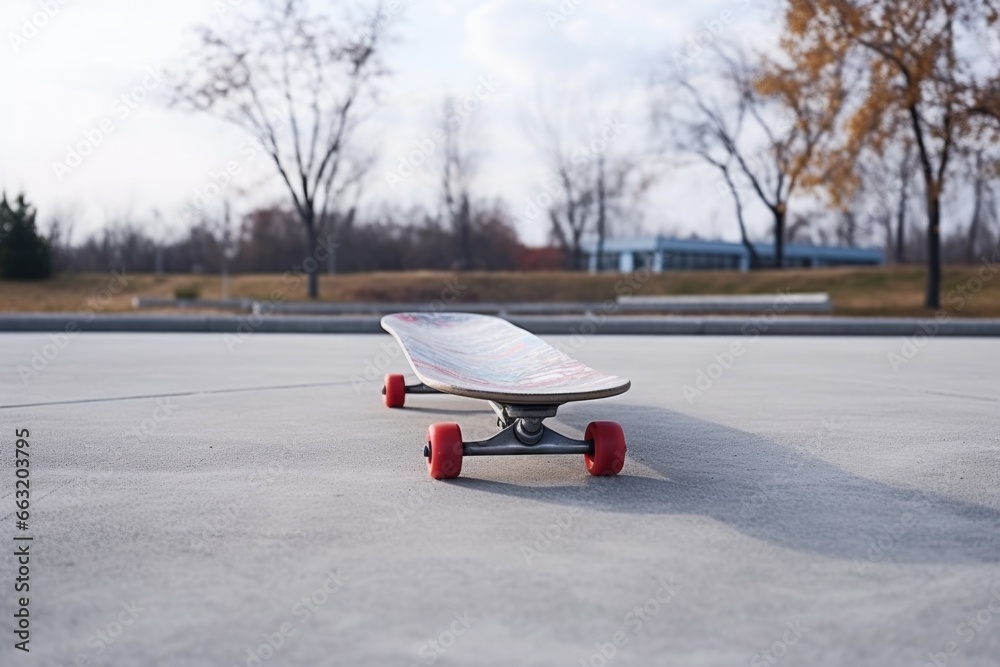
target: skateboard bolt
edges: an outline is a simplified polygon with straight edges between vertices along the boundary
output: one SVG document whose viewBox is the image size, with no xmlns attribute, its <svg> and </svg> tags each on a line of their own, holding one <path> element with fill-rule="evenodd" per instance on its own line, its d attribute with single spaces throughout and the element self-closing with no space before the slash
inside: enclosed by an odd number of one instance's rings
<svg viewBox="0 0 1000 667">
<path fill-rule="evenodd" d="M 423 452 L 423 456 L 426 458 L 430 458 L 431 454 L 430 444 L 429 442 L 424 445 Z"/>
</svg>

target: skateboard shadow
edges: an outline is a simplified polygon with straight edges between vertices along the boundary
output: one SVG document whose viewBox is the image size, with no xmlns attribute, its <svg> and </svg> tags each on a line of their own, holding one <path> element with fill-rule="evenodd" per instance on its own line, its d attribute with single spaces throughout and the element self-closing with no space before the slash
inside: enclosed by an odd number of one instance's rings
<svg viewBox="0 0 1000 667">
<path fill-rule="evenodd" d="M 919 563 L 1000 563 L 1000 511 L 945 496 L 953 483 L 962 484 L 962 479 L 945 475 L 928 490 L 900 488 L 853 474 L 810 453 L 840 437 L 835 431 L 824 434 L 804 433 L 799 448 L 793 448 L 756 435 L 661 408 L 618 404 L 588 407 L 586 419 L 614 419 L 622 423 L 627 432 L 630 464 L 615 478 L 577 478 L 581 483 L 531 485 L 463 477 L 451 482 L 467 489 L 592 510 L 638 514 L 705 515 L 749 536 L 790 549 L 855 560 L 861 567 L 876 562 Z M 582 432 L 586 423 L 568 411 L 560 421 Z"/>
</svg>

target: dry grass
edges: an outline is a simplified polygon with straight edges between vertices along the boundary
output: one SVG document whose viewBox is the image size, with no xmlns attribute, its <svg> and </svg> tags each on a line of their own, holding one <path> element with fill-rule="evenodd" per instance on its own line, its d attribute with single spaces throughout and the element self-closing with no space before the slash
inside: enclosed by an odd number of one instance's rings
<svg viewBox="0 0 1000 667">
<path fill-rule="evenodd" d="M 838 315 L 925 316 L 929 314 L 922 306 L 925 270 L 914 267 L 889 267 L 885 268 L 764 271 L 746 274 L 735 272 L 676 272 L 652 276 L 634 292 L 641 295 L 666 294 L 772 294 L 778 291 L 805 292 L 830 292 Z M 331 301 L 387 301 L 424 303 L 450 295 L 455 287 L 460 302 L 495 301 L 600 301 L 614 298 L 625 277 L 619 274 L 592 275 L 563 272 L 514 273 L 510 272 L 485 273 L 410 272 L 354 274 L 321 277 L 321 297 Z M 202 299 L 221 298 L 220 277 L 204 275 L 130 276 L 124 289 L 113 295 L 107 290 L 116 285 L 110 274 L 65 274 L 44 282 L 0 281 L 0 311 L 70 311 L 89 308 L 99 312 L 132 311 L 132 296 L 173 297 L 177 288 L 196 287 Z M 1000 317 L 1000 274 L 963 300 L 956 291 L 963 286 L 967 295 L 976 289 L 978 267 L 946 267 L 941 298 L 948 313 L 965 317 Z M 305 300 L 305 282 L 278 275 L 243 275 L 230 279 L 230 296 L 264 299 Z"/>
</svg>

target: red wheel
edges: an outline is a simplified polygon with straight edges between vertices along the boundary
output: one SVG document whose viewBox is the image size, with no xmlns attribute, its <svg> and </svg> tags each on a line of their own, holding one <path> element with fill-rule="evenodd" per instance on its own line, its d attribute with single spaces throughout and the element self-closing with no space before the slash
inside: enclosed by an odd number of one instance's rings
<svg viewBox="0 0 1000 667">
<path fill-rule="evenodd" d="M 428 469 L 431 477 L 437 479 L 449 479 L 458 477 L 461 471 L 463 456 L 462 438 L 459 425 L 455 423 L 436 423 L 429 426 L 427 433 L 428 448 L 425 453 L 428 458 Z"/>
<path fill-rule="evenodd" d="M 404 376 L 400 374 L 389 374 L 385 376 L 383 390 L 385 405 L 390 408 L 404 407 L 405 399 L 405 383 Z"/>
<path fill-rule="evenodd" d="M 593 455 L 585 455 L 585 461 L 588 472 L 594 476 L 614 475 L 620 472 L 624 463 L 626 452 L 626 445 L 623 430 L 617 422 L 597 421 L 589 424 L 586 430 L 585 439 L 593 441 Z"/>
</svg>

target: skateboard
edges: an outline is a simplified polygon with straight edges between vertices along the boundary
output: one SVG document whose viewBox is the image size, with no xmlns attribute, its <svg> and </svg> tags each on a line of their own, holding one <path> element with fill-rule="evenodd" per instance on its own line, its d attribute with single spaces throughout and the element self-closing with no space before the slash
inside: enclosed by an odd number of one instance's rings
<svg viewBox="0 0 1000 667">
<path fill-rule="evenodd" d="M 458 423 L 435 423 L 428 428 L 424 453 L 431 477 L 442 480 L 460 476 L 464 456 L 555 454 L 583 454 L 587 470 L 593 475 L 616 475 L 623 467 L 627 447 L 620 424 L 599 420 L 588 424 L 583 441 L 567 437 L 542 424 L 545 419 L 555 416 L 558 408 L 568 402 L 598 399 L 625 393 L 631 381 L 592 369 L 528 332 L 498 317 L 466 313 L 400 313 L 382 317 L 381 326 L 397 340 L 420 383 L 407 386 L 402 374 L 386 374 L 382 391 L 386 407 L 403 408 L 407 394 L 445 393 L 488 401 L 497 415 L 499 432 L 484 441 L 463 441 Z"/>
</svg>

